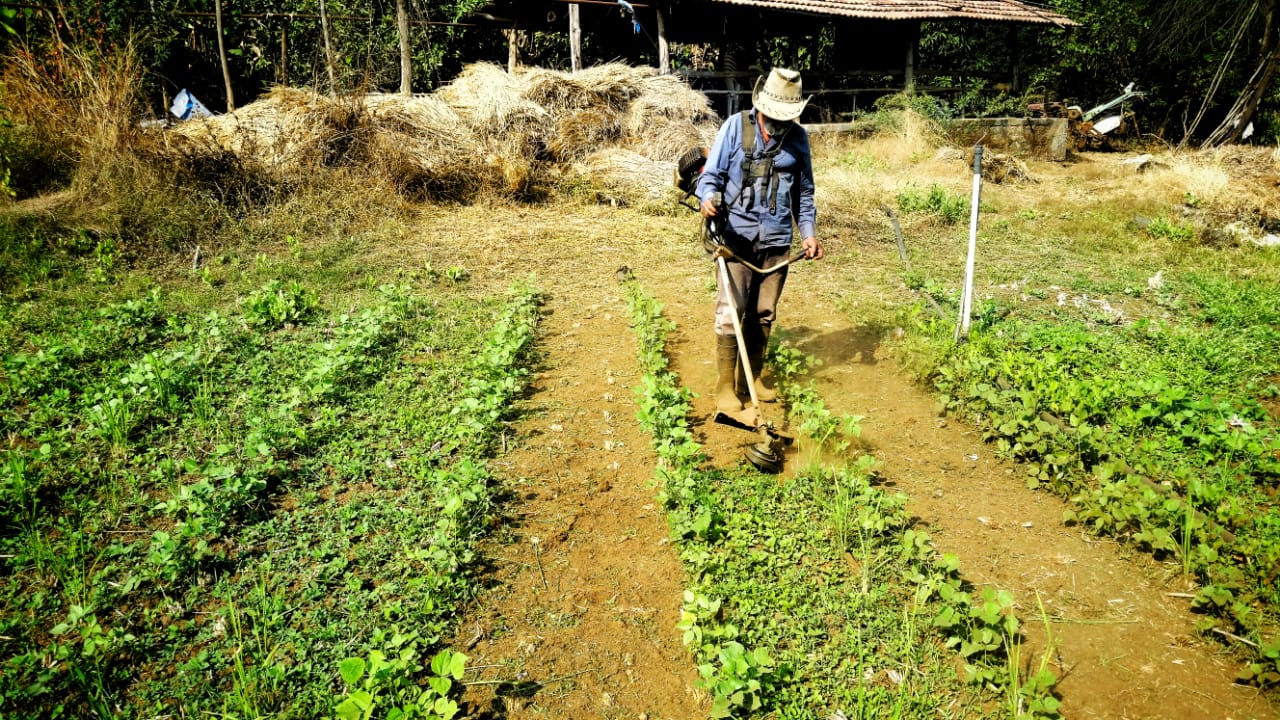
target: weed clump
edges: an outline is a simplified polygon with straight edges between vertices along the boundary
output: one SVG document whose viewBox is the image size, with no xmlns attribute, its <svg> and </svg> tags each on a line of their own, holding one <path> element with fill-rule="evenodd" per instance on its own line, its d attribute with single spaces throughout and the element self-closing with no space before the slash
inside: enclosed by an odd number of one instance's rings
<svg viewBox="0 0 1280 720">
<path fill-rule="evenodd" d="M 968 214 L 968 201 L 964 197 L 952 194 L 938 184 L 932 184 L 926 193 L 912 187 L 905 189 L 898 194 L 897 200 L 900 210 L 907 214 L 917 213 L 935 215 L 943 224 L 954 225 L 962 221 Z"/>
</svg>

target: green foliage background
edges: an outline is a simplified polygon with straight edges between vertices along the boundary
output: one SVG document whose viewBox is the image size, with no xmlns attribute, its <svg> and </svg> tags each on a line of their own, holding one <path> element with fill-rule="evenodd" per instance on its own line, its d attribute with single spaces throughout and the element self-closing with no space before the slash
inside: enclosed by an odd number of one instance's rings
<svg viewBox="0 0 1280 720">
<path fill-rule="evenodd" d="M 1043 5 L 1081 23 L 1072 29 L 1040 24 L 925 22 L 916 67 L 955 74 L 931 77 L 928 84 L 966 89 L 953 100 L 955 112 L 1010 112 L 1024 107 L 1027 99 L 1068 99 L 1087 108 L 1114 97 L 1130 81 L 1149 93 L 1143 106 L 1141 130 L 1176 142 L 1187 131 L 1225 58 L 1227 68 L 1198 133 L 1207 133 L 1235 99 L 1256 66 L 1268 0 L 1227 0 L 1209 4 L 1188 0 L 1049 0 Z M 57 35 L 65 41 L 120 45 L 130 34 L 138 39 L 144 67 L 150 68 L 146 92 L 154 103 L 186 86 L 216 112 L 224 102 L 211 0 L 67 0 L 55 10 L 21 9 L 12 12 L 10 41 L 38 45 Z M 247 102 L 273 83 L 327 87 L 319 0 L 239 0 L 224 4 L 224 31 L 238 102 Z M 471 0 L 409 0 L 415 91 L 426 91 L 456 75 L 465 62 L 505 62 L 507 55 L 506 23 L 491 21 L 495 15 L 511 14 L 511 4 Z M 399 68 L 394 3 L 389 0 L 330 0 L 326 6 L 337 63 L 338 90 L 397 88 Z M 811 72 L 844 70 L 835 66 L 842 41 L 827 23 L 786 37 L 772 34 L 766 23 L 755 36 L 726 38 L 741 50 L 741 67 L 787 64 Z M 589 63 L 617 59 L 638 63 L 656 64 L 656 29 L 651 9 L 641 10 L 642 31 L 633 35 L 629 24 L 610 9 L 588 6 L 582 43 Z M 560 13 L 555 22 L 518 26 L 527 30 L 520 42 L 521 59 L 530 64 L 564 68 L 569 63 L 563 8 L 549 4 Z M 1280 93 L 1273 89 L 1257 115 L 1257 138 L 1275 140 Z M 685 46 L 674 47 L 673 63 L 688 67 L 719 55 L 718 40 L 704 54 Z M 1239 45 L 1232 45 L 1238 26 L 1250 17 Z"/>
</svg>

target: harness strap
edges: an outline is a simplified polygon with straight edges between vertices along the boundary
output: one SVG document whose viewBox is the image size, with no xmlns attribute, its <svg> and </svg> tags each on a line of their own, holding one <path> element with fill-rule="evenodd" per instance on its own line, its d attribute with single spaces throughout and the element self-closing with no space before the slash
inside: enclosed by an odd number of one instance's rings
<svg viewBox="0 0 1280 720">
<path fill-rule="evenodd" d="M 740 112 L 741 124 L 741 145 L 744 153 L 742 179 L 739 195 L 734 202 L 746 195 L 745 202 L 746 208 L 754 207 L 756 202 L 756 186 L 762 179 L 764 183 L 762 190 L 764 197 L 768 199 L 771 214 L 775 214 L 779 179 L 774 167 L 774 159 L 781 151 L 787 130 L 774 137 L 773 147 L 765 149 L 758 158 L 755 151 L 756 143 L 756 130 L 748 109 Z"/>
</svg>

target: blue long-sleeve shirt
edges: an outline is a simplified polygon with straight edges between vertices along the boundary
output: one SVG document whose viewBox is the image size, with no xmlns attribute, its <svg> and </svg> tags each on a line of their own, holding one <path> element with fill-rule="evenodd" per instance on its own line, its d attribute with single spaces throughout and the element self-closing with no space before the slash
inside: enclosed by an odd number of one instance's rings
<svg viewBox="0 0 1280 720">
<path fill-rule="evenodd" d="M 771 213 L 769 182 L 757 180 L 754 192 L 743 189 L 743 174 L 742 119 L 738 113 L 725 121 L 720 128 L 697 186 L 697 195 L 701 201 L 720 191 L 729 207 L 728 230 L 760 250 L 790 247 L 793 236 L 793 221 L 803 238 L 816 236 L 816 207 L 814 201 L 814 184 L 810 148 L 806 131 L 798 123 L 786 133 L 782 141 L 782 147 L 774 159 L 774 172 L 778 174 L 777 198 Z M 750 125 L 756 134 L 755 154 L 758 158 L 767 149 L 752 110 L 750 114 Z"/>
</svg>

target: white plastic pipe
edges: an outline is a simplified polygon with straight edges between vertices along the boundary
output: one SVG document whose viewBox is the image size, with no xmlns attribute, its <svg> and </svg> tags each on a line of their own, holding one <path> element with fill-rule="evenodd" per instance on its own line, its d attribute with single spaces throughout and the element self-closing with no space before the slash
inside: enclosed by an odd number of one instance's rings
<svg viewBox="0 0 1280 720">
<path fill-rule="evenodd" d="M 963 289 L 961 298 L 960 317 L 955 338 L 968 337 L 972 308 L 972 302 L 975 268 L 976 240 L 981 188 L 981 175 L 982 145 L 974 146 L 974 172 L 971 202 L 971 219 Z"/>
</svg>

